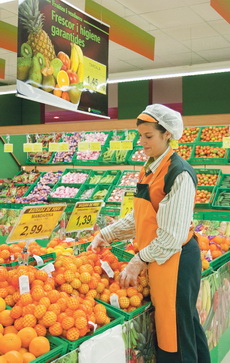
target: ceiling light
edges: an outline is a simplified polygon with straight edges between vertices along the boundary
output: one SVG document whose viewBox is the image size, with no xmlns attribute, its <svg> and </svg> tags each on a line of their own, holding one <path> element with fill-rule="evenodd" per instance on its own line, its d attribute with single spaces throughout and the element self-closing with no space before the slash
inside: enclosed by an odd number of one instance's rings
<svg viewBox="0 0 230 363">
<path fill-rule="evenodd" d="M 218 73 L 230 72 L 230 62 L 228 61 L 226 62 L 221 62 L 200 64 L 188 66 L 172 67 L 168 68 L 154 69 L 139 71 L 137 76 L 137 71 L 131 72 L 124 72 L 115 74 L 111 74 L 108 81 L 109 84 L 135 81 L 148 80 L 161 79 L 186 76 L 201 75 L 209 74 Z"/>
<path fill-rule="evenodd" d="M 54 116 L 54 119 L 59 119 L 59 116 Z"/>
</svg>

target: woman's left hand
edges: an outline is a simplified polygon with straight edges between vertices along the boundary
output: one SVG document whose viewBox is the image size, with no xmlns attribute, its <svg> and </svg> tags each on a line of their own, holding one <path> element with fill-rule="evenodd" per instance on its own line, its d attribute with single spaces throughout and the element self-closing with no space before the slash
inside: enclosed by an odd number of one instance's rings
<svg viewBox="0 0 230 363">
<path fill-rule="evenodd" d="M 137 280 L 138 276 L 142 270 L 147 269 L 147 264 L 140 259 L 137 253 L 130 261 L 123 271 L 121 272 L 119 280 L 120 284 L 122 288 L 126 288 L 131 285 L 135 287 L 135 285 L 136 287 L 138 282 Z"/>
</svg>

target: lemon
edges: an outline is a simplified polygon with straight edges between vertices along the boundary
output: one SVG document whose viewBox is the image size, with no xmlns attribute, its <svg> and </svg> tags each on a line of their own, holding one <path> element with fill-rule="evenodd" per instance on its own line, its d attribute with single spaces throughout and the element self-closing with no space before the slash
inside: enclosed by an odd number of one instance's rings
<svg viewBox="0 0 230 363">
<path fill-rule="evenodd" d="M 5 300 L 2 298 L 0 298 L 0 311 L 1 313 L 4 309 L 5 311 L 6 305 Z"/>
</svg>

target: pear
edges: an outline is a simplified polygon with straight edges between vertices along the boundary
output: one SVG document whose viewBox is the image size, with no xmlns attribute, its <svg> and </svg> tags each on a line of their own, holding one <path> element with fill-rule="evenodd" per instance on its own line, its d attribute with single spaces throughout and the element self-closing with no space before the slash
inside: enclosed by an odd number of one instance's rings
<svg viewBox="0 0 230 363">
<path fill-rule="evenodd" d="M 71 102 L 75 104 L 77 104 L 80 100 L 81 95 L 82 91 L 80 90 L 79 85 L 78 83 L 71 83 L 70 85 L 71 89 L 68 92 L 70 99 Z"/>
<path fill-rule="evenodd" d="M 59 58 L 55 58 L 50 62 L 50 66 L 54 67 L 53 68 L 53 74 L 55 78 L 56 79 L 57 79 L 57 75 L 59 71 L 60 71 L 63 64 L 63 63 Z"/>
<path fill-rule="evenodd" d="M 42 80 L 42 76 L 39 61 L 38 59 L 35 55 L 32 59 L 32 67 L 30 68 L 29 75 L 28 79 L 30 84 L 35 87 L 40 87 L 41 85 Z"/>
<path fill-rule="evenodd" d="M 17 79 L 22 81 L 26 81 L 28 77 L 30 68 L 31 66 L 31 58 L 18 57 L 17 60 Z"/>
<path fill-rule="evenodd" d="M 54 76 L 52 75 L 44 76 L 43 74 L 42 86 L 43 90 L 47 92 L 52 92 L 54 90 L 56 83 Z"/>
</svg>

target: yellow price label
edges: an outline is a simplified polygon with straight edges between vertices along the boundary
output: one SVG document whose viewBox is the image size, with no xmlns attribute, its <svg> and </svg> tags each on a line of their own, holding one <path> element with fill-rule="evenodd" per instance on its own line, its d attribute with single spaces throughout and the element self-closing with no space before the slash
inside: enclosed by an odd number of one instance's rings
<svg viewBox="0 0 230 363">
<path fill-rule="evenodd" d="M 230 148 L 230 137 L 223 137 L 223 141 L 222 139 L 223 143 L 222 147 L 225 148 Z"/>
<path fill-rule="evenodd" d="M 89 142 L 79 142 L 78 145 L 78 151 L 86 151 L 90 150 L 90 147 Z"/>
<path fill-rule="evenodd" d="M 110 149 L 113 150 L 121 150 L 121 141 L 110 141 Z"/>
<path fill-rule="evenodd" d="M 124 150 L 132 150 L 133 148 L 133 142 L 128 140 L 125 140 L 121 141 L 121 149 Z"/>
<path fill-rule="evenodd" d="M 134 199 L 135 191 L 133 190 L 127 190 L 126 192 L 125 190 L 122 200 L 121 205 L 120 218 L 124 218 L 128 213 L 132 212 L 132 211 L 134 207 Z"/>
<path fill-rule="evenodd" d="M 66 232 L 73 232 L 82 230 L 86 230 L 93 229 L 97 219 L 97 217 L 104 202 L 103 201 L 89 202 L 91 201 L 87 202 L 77 202 L 71 215 L 68 223 L 66 228 Z"/>
<path fill-rule="evenodd" d="M 33 152 L 33 144 L 31 143 L 24 143 L 23 146 L 23 152 Z"/>
<path fill-rule="evenodd" d="M 35 143 L 31 144 L 33 145 L 33 151 L 36 152 L 42 152 L 42 143 Z"/>
<path fill-rule="evenodd" d="M 4 144 L 4 152 L 7 152 L 12 153 L 13 151 L 13 144 L 9 143 L 5 143 L 7 144 Z"/>
<path fill-rule="evenodd" d="M 172 149 L 178 149 L 179 145 L 178 140 L 172 139 L 169 141 L 169 145 L 170 145 Z"/>
<path fill-rule="evenodd" d="M 105 65 L 94 60 L 84 56 L 84 81 L 83 83 L 85 88 L 95 91 L 99 93 L 106 94 L 106 84 L 107 80 L 106 69 L 106 65 Z"/>
<path fill-rule="evenodd" d="M 21 212 L 15 225 L 7 239 L 7 243 L 11 243 L 19 241 L 28 239 L 49 238 L 57 223 L 66 207 L 66 204 L 54 204 L 47 206 L 38 206 L 24 207 Z"/>
<path fill-rule="evenodd" d="M 90 151 L 101 151 L 101 143 L 99 142 L 91 142 L 89 143 Z"/>
<path fill-rule="evenodd" d="M 60 142 L 62 143 L 58 143 L 59 149 L 59 151 L 68 152 L 69 150 L 69 143 L 67 142 Z"/>
<path fill-rule="evenodd" d="M 54 143 L 49 143 L 49 152 L 58 152 L 59 151 L 59 147 L 58 143 L 52 142 Z"/>
</svg>

